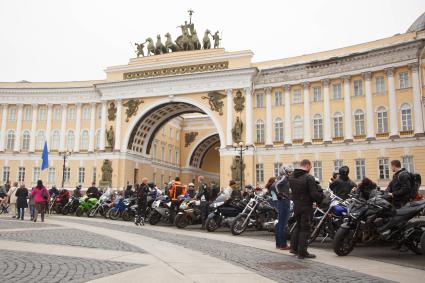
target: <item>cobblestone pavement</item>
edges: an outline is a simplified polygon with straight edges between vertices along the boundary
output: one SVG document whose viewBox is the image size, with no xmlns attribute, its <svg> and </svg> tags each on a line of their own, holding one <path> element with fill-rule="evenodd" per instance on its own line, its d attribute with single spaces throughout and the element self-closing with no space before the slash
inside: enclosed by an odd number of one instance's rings
<svg viewBox="0 0 425 283">
<path fill-rule="evenodd" d="M 84 258 L 60 256 L 34 253 L 12 251 L 0 250 L 0 281 L 9 283 L 16 282 L 34 282 L 41 283 L 45 282 L 49 283 L 56 282 L 84 282 L 98 278 L 100 278 L 144 266 L 143 265 L 121 262 L 103 261 Z"/>
<path fill-rule="evenodd" d="M 23 221 L 14 219 L 7 219 L 7 220 L 3 218 L 4 219 L 0 219 L 0 230 L 5 229 L 18 229 L 25 228 L 23 229 L 30 228 L 32 229 L 35 228 L 58 227 L 58 225 L 42 223 L 36 223 L 26 220 Z"/>
<path fill-rule="evenodd" d="M 136 252 L 144 252 L 143 250 L 137 247 L 109 237 L 76 229 L 34 230 L 14 231 L 0 231 L 0 239 L 7 240 L 49 244 L 53 244 L 84 247 L 91 248 L 97 248 L 109 250 Z"/>
<path fill-rule="evenodd" d="M 112 223 L 88 222 L 76 219 L 64 218 L 60 220 L 110 229 L 116 229 L 125 232 L 138 234 L 159 240 L 172 243 L 216 257 L 253 271 L 263 276 L 279 282 L 354 282 L 358 283 L 363 282 L 390 282 L 383 279 L 329 265 L 306 260 L 302 261 L 298 260 L 294 257 L 236 244 L 214 240 L 207 240 L 203 241 L 201 237 L 186 236 L 177 238 L 170 227 L 170 233 L 149 230 L 149 226 L 142 228 L 121 225 Z"/>
</svg>

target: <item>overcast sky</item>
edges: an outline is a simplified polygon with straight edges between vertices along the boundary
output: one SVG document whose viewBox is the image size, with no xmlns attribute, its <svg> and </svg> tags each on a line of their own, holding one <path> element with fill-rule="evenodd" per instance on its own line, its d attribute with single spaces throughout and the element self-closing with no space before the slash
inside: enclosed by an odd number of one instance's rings
<svg viewBox="0 0 425 283">
<path fill-rule="evenodd" d="M 126 64 L 130 58 L 135 56 L 134 48 L 131 43 L 144 41 L 148 37 L 155 38 L 158 33 L 162 35 L 169 31 L 176 38 L 181 30 L 176 27 L 188 19 L 187 9 L 194 9 L 193 21 L 200 37 L 207 28 L 213 31 L 219 30 L 223 36 L 222 46 L 231 51 L 250 49 L 254 52 L 254 61 L 276 59 L 322 51 L 370 41 L 405 32 L 418 16 L 425 11 L 425 0 L 419 0 L 290 0 L 269 1 L 229 0 L 214 0 L 206 1 L 172 0 L 146 1 L 118 0 L 114 1 L 100 0 L 48 0 L 0 0 L 0 81 L 63 81 L 105 79 L 104 69 L 109 66 Z"/>
</svg>

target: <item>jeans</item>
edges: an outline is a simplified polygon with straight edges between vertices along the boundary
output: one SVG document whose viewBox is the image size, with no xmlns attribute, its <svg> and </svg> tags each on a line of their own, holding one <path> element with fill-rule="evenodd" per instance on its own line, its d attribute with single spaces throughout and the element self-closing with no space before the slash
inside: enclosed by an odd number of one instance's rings
<svg viewBox="0 0 425 283">
<path fill-rule="evenodd" d="M 285 228 L 286 228 L 290 213 L 290 200 L 286 199 L 281 199 L 276 201 L 276 207 L 278 211 L 278 223 L 276 227 L 275 237 L 276 241 L 276 247 L 281 248 L 286 247 L 287 245 L 287 241 L 285 233 Z"/>
<path fill-rule="evenodd" d="M 35 204 L 29 204 L 29 208 L 30 212 L 31 220 L 33 220 L 35 216 Z"/>
<path fill-rule="evenodd" d="M 18 208 L 18 214 L 17 218 L 20 219 L 22 219 L 23 221 L 24 217 L 25 208 Z"/>
</svg>

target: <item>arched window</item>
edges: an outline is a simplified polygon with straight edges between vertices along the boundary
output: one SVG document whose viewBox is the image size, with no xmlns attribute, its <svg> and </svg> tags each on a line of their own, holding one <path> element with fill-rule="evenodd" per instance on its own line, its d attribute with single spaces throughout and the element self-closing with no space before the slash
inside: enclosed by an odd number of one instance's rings
<svg viewBox="0 0 425 283">
<path fill-rule="evenodd" d="M 282 142 L 283 140 L 284 131 L 283 128 L 283 122 L 281 118 L 276 118 L 274 123 L 275 133 L 275 141 L 278 142 Z"/>
<path fill-rule="evenodd" d="M 67 144 L 67 149 L 68 151 L 72 151 L 74 148 L 75 142 L 75 138 L 74 131 L 70 130 L 69 130 L 67 134 L 67 141 L 66 146 Z"/>
<path fill-rule="evenodd" d="M 334 115 L 333 119 L 334 123 L 334 137 L 343 137 L 343 116 L 341 112 L 335 112 Z"/>
<path fill-rule="evenodd" d="M 54 130 L 51 137 L 51 149 L 54 150 L 58 150 L 59 148 L 60 138 L 60 134 L 58 130 Z"/>
<path fill-rule="evenodd" d="M 80 143 L 81 150 L 88 150 L 89 138 L 89 134 L 88 130 L 83 130 L 81 136 L 81 145 Z"/>
<path fill-rule="evenodd" d="M 44 131 L 41 130 L 37 132 L 36 143 L 36 148 L 41 150 L 41 148 L 42 150 L 44 145 L 45 139 L 45 135 Z"/>
<path fill-rule="evenodd" d="M 264 124 L 263 120 L 259 119 L 261 120 L 257 120 L 256 125 L 256 139 L 257 143 L 264 143 Z"/>
<path fill-rule="evenodd" d="M 355 131 L 356 135 L 360 136 L 365 134 L 365 124 L 364 113 L 363 111 L 359 109 L 360 110 L 356 110 L 354 114 L 355 127 Z"/>
<path fill-rule="evenodd" d="M 377 108 L 377 117 L 378 129 L 378 133 L 388 133 L 388 113 L 385 107 L 381 106 Z"/>
<path fill-rule="evenodd" d="M 293 121 L 293 125 L 294 139 L 303 139 L 303 122 L 301 117 L 300 116 L 296 116 Z"/>
<path fill-rule="evenodd" d="M 24 151 L 28 151 L 29 150 L 30 140 L 30 132 L 27 130 L 26 129 L 23 133 L 22 138 L 22 145 L 21 149 Z"/>
<path fill-rule="evenodd" d="M 401 115 L 402 131 L 409 131 L 413 129 L 412 120 L 411 107 L 407 103 L 403 103 L 401 107 Z"/>
<path fill-rule="evenodd" d="M 313 127 L 314 131 L 313 136 L 314 139 L 323 139 L 323 123 L 322 116 L 319 114 L 315 114 L 313 118 Z"/>
<path fill-rule="evenodd" d="M 8 150 L 12 150 L 14 149 L 15 141 L 15 132 L 13 130 L 9 130 L 7 135 L 7 139 L 6 148 Z"/>
<path fill-rule="evenodd" d="M 96 132 L 95 141 L 95 149 L 97 149 L 97 151 L 100 147 L 100 134 L 101 132 L 99 128 Z"/>
</svg>

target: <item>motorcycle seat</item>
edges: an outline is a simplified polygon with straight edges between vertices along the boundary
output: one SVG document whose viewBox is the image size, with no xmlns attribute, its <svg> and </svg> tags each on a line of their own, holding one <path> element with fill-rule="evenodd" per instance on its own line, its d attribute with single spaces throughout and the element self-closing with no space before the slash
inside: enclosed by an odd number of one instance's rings
<svg viewBox="0 0 425 283">
<path fill-rule="evenodd" d="M 396 210 L 396 215 L 399 216 L 407 215 L 414 212 L 418 211 L 417 207 L 415 207 L 405 206 L 401 208 Z"/>
<path fill-rule="evenodd" d="M 414 201 L 409 203 L 405 206 L 411 207 L 414 207 L 419 206 L 425 204 L 425 199 L 422 200 L 416 201 Z"/>
</svg>

